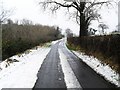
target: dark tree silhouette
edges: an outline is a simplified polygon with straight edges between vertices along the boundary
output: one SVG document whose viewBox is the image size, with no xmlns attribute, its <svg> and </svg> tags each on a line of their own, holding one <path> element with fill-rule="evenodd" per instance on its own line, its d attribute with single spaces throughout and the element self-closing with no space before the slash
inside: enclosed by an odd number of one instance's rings
<svg viewBox="0 0 120 90">
<path fill-rule="evenodd" d="M 12 13 L 12 11 L 11 10 L 7 10 L 0 8 L 0 24 L 9 18 Z"/>
<path fill-rule="evenodd" d="M 77 22 L 80 26 L 80 30 L 79 34 L 80 38 L 82 36 L 87 36 L 88 30 L 87 32 L 88 27 L 91 23 L 92 20 L 97 20 L 95 19 L 99 20 L 101 18 L 100 15 L 99 13 L 98 15 L 98 9 L 100 9 L 103 5 L 107 5 L 111 4 L 111 2 L 107 0 L 108 1 L 88 0 L 65 0 L 61 1 L 55 0 L 44 0 L 42 3 L 40 0 L 39 4 L 42 5 L 42 6 L 45 11 L 48 7 L 52 12 L 55 12 L 62 7 L 64 7 L 68 8 L 68 12 L 69 10 L 69 8 L 74 8 L 76 10 L 75 15 L 76 20 Z"/>
<path fill-rule="evenodd" d="M 67 37 L 68 38 L 73 37 L 73 35 L 72 31 L 68 28 L 68 30 L 67 28 L 65 32 Z"/>
<path fill-rule="evenodd" d="M 102 29 L 102 34 L 105 34 L 105 31 L 104 30 L 109 28 L 106 24 L 102 23 L 103 24 L 99 24 L 98 27 Z"/>
</svg>

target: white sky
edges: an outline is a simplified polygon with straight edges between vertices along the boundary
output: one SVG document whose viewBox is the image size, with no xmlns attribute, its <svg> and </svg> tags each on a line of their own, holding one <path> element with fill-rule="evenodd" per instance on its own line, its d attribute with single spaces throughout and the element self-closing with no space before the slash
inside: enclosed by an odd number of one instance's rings
<svg viewBox="0 0 120 90">
<path fill-rule="evenodd" d="M 14 14 L 11 16 L 9 17 L 13 20 L 17 20 L 28 19 L 34 22 L 35 23 L 37 23 L 45 25 L 57 25 L 64 30 L 67 28 L 70 28 L 74 33 L 78 34 L 79 30 L 79 27 L 72 18 L 70 21 L 67 14 L 66 16 L 63 10 L 65 9 L 60 10 L 59 13 L 58 13 L 55 15 L 45 12 L 43 12 L 38 4 L 36 0 L 2 0 L 3 2 L 4 8 L 14 9 Z M 115 11 L 117 10 L 116 6 L 114 9 L 110 9 L 110 10 L 109 14 L 106 10 L 107 9 L 100 10 L 102 11 L 103 21 L 104 22 L 108 25 L 110 29 L 109 30 L 108 32 L 113 30 L 115 29 L 117 24 L 118 24 L 118 15 Z M 97 23 L 95 23 L 97 22 L 93 23 L 92 27 L 98 29 L 97 27 Z M 111 12 L 112 10 L 112 14 Z"/>
</svg>

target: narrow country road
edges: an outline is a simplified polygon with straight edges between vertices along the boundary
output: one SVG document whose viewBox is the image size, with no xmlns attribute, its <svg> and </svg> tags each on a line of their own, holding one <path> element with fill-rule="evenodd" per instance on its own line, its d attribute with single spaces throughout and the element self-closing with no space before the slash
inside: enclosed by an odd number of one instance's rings
<svg viewBox="0 0 120 90">
<path fill-rule="evenodd" d="M 38 74 L 37 75 L 38 78 L 33 89 L 33 90 L 37 88 L 65 88 L 63 89 L 67 90 L 67 88 L 73 88 L 69 86 L 72 86 L 78 90 L 84 90 L 86 88 L 114 88 L 115 86 L 109 83 L 100 76 L 97 74 L 88 66 L 84 63 L 83 63 L 81 59 L 78 58 L 72 53 L 68 50 L 67 49 L 65 45 L 64 40 L 62 40 L 51 46 L 51 50 L 48 54 L 42 65 L 39 70 Z M 66 58 L 66 60 L 65 62 L 68 63 L 70 67 L 69 67 L 62 65 L 62 62 L 64 62 L 64 61 L 61 61 L 60 56 L 60 52 L 62 52 L 62 56 L 63 54 Z M 65 71 L 64 68 L 67 69 L 67 68 L 69 69 Z M 66 75 L 70 76 L 70 78 L 66 77 L 68 76 Z M 110 90 L 112 89 L 107 89 Z M 67 73 L 67 75 L 65 74 Z"/>
<path fill-rule="evenodd" d="M 51 47 L 52 48 L 51 50 L 44 61 L 38 73 L 38 79 L 36 83 L 35 88 L 66 88 L 65 82 L 64 81 L 64 77 L 61 67 L 60 62 L 59 55 L 58 51 L 59 43 L 56 44 Z"/>
</svg>

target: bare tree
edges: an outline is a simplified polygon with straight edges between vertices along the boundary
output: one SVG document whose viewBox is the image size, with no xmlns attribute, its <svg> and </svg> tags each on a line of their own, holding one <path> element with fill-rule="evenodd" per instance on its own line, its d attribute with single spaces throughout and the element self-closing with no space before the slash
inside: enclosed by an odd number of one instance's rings
<svg viewBox="0 0 120 90">
<path fill-rule="evenodd" d="M 98 14 L 98 9 L 99 9 L 104 5 L 109 5 L 111 2 L 107 0 L 108 1 L 103 0 L 105 1 L 91 0 L 58 0 L 60 1 L 56 0 L 44 0 L 42 3 L 40 0 L 39 4 L 42 5 L 43 9 L 47 10 L 45 9 L 49 8 L 52 12 L 54 12 L 61 8 L 62 7 L 64 7 L 68 9 L 69 12 L 69 8 L 74 8 L 75 10 L 75 12 L 74 17 L 75 17 L 77 22 L 80 26 L 80 30 L 79 34 L 80 38 L 82 36 L 87 36 L 87 31 L 88 27 L 91 23 L 92 20 L 97 20 L 95 19 L 99 20 L 101 17 L 99 13 Z"/>
<path fill-rule="evenodd" d="M 102 33 L 104 36 L 105 32 L 105 29 L 108 29 L 109 28 L 106 24 L 102 23 L 103 24 L 99 24 L 98 27 L 102 29 Z"/>
<path fill-rule="evenodd" d="M 10 15 L 10 11 L 8 10 L 2 10 L 4 11 L 0 12 L 0 23 L 4 22 L 7 18 L 8 20 L 8 18 Z"/>
<path fill-rule="evenodd" d="M 96 35 L 94 34 L 98 31 L 96 29 L 90 28 L 88 31 L 88 35 Z"/>
<path fill-rule="evenodd" d="M 67 30 L 66 28 L 65 34 L 66 32 L 66 36 L 69 38 L 74 36 L 73 35 L 72 31 L 68 28 Z"/>
<path fill-rule="evenodd" d="M 11 8 L 11 11 L 10 9 L 8 10 L 3 8 L 3 2 L 0 2 L 0 28 L 2 32 L 2 23 L 6 21 L 12 13 L 13 12 Z"/>
<path fill-rule="evenodd" d="M 23 19 L 22 21 L 21 19 L 21 24 L 24 25 L 33 25 L 33 22 L 29 20 L 25 19 Z"/>
<path fill-rule="evenodd" d="M 3 8 L 3 2 L 0 1 L 0 62 L 2 59 L 2 23 L 5 22 L 12 13 L 12 10 L 7 10 Z"/>
<path fill-rule="evenodd" d="M 3 8 L 3 2 L 0 2 L 0 24 L 6 20 L 7 20 L 10 15 L 12 14 L 12 10 L 8 10 Z"/>
</svg>

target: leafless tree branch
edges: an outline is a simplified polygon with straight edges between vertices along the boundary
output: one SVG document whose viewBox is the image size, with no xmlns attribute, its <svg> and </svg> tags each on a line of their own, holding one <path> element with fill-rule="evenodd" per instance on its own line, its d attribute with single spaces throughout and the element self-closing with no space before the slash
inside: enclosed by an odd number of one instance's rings
<svg viewBox="0 0 120 90">
<path fill-rule="evenodd" d="M 73 17 L 77 20 L 76 21 L 80 26 L 80 28 L 82 24 L 82 26 L 84 25 L 86 26 L 82 28 L 84 28 L 88 27 L 90 24 L 92 20 L 98 20 L 98 22 L 101 17 L 99 13 L 98 15 L 98 9 L 99 9 L 104 5 L 110 5 L 111 3 L 111 1 L 107 0 L 109 1 L 101 1 L 103 2 L 96 0 L 93 1 L 89 0 L 90 1 L 86 0 L 81 1 L 79 0 L 74 0 L 68 3 L 66 0 L 62 2 L 58 2 L 57 0 L 45 0 L 44 2 L 40 2 L 39 4 L 43 4 L 42 5 L 45 10 L 48 6 L 52 11 L 53 12 L 57 11 L 60 7 L 66 7 L 68 10 L 69 12 L 69 8 L 73 8 L 77 11 L 76 12 Z"/>
</svg>

